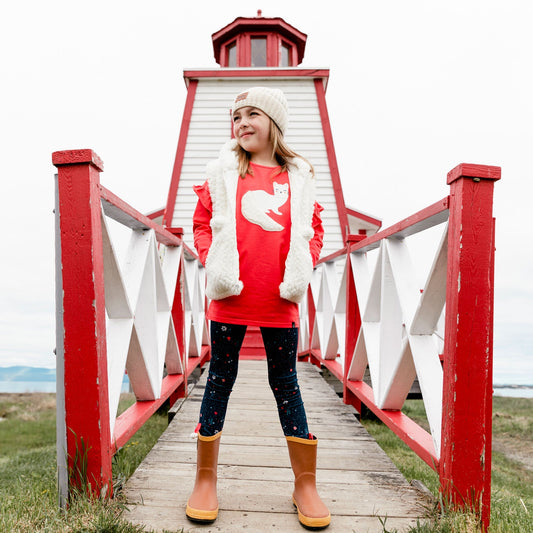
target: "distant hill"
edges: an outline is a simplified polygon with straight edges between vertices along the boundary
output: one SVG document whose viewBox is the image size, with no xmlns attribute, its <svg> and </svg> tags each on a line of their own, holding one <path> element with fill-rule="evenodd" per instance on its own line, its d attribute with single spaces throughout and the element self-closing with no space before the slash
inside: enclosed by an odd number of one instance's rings
<svg viewBox="0 0 533 533">
<path fill-rule="evenodd" d="M 55 382 L 56 378 L 56 370 L 54 369 L 23 366 L 12 366 L 10 367 L 0 367 L 0 381 L 27 382 L 37 381 L 42 382 Z"/>
</svg>

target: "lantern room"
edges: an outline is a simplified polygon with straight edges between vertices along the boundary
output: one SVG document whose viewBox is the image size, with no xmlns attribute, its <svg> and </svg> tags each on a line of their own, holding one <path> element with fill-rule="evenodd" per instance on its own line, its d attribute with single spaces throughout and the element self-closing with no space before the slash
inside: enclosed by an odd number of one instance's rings
<svg viewBox="0 0 533 533">
<path fill-rule="evenodd" d="M 240 17 L 212 35 L 214 54 L 217 63 L 222 67 L 228 68 L 249 67 L 255 68 L 274 67 L 294 67 L 300 64 L 303 59 L 307 35 L 301 32 L 280 18 L 266 18 L 262 16 L 262 11 L 258 10 L 257 17 L 250 18 Z"/>
</svg>

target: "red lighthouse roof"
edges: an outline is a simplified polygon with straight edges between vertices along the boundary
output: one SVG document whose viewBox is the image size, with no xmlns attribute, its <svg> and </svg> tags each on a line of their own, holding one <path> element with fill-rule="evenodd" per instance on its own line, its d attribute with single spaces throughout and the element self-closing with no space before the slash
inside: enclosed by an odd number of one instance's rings
<svg viewBox="0 0 533 533">
<path fill-rule="evenodd" d="M 257 17 L 248 18 L 244 17 L 239 17 L 212 35 L 213 46 L 215 59 L 220 66 L 225 67 L 286 67 L 299 65 L 303 61 L 307 35 L 295 28 L 279 17 L 271 18 L 263 17 L 259 9 Z"/>
</svg>

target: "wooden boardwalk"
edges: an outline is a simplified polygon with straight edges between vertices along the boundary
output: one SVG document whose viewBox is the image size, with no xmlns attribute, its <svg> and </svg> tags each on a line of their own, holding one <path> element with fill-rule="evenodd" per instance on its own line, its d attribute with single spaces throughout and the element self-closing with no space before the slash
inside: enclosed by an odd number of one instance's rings
<svg viewBox="0 0 533 533">
<path fill-rule="evenodd" d="M 185 506 L 194 483 L 196 452 L 196 441 L 190 436 L 196 425 L 207 372 L 203 374 L 188 399 L 184 401 L 168 428 L 125 486 L 125 493 L 129 503 L 126 517 L 133 523 L 146 525 L 148 530 L 159 531 L 211 532 L 236 532 L 242 529 L 255 532 L 279 531 L 285 533 L 305 531 L 299 523 L 291 499 L 293 480 L 286 444 L 279 422 L 275 402 L 267 381 L 266 361 L 240 361 L 239 375 L 231 397 L 220 447 L 218 492 L 220 511 L 215 524 L 199 526 L 188 521 L 185 515 Z M 380 520 L 386 519 L 387 530 L 404 530 L 424 514 L 424 496 L 410 485 L 357 420 L 353 408 L 344 404 L 322 377 L 316 366 L 298 362 L 299 379 L 311 431 L 319 437 L 317 480 L 318 489 L 333 518 L 327 532 L 355 533 L 384 531 Z"/>
</svg>

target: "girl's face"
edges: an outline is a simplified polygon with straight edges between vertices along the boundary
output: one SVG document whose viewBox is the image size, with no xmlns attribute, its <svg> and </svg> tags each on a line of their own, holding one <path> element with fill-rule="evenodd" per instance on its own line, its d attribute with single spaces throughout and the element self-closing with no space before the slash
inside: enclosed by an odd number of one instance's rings
<svg viewBox="0 0 533 533">
<path fill-rule="evenodd" d="M 240 146 L 245 150 L 251 154 L 251 161 L 261 164 L 269 165 L 273 163 L 277 165 L 272 156 L 273 146 L 270 137 L 270 117 L 260 110 L 253 107 L 244 107 L 237 110 L 233 115 L 234 131 L 235 138 Z"/>
</svg>

